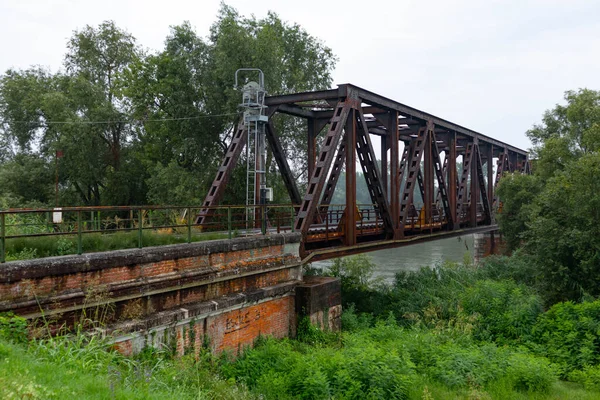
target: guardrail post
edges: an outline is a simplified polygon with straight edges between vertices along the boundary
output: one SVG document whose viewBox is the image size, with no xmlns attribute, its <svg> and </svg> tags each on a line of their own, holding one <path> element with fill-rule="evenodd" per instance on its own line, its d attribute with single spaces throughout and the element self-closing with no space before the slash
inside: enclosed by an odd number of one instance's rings
<svg viewBox="0 0 600 400">
<path fill-rule="evenodd" d="M 187 236 L 188 234 L 187 241 L 189 243 L 191 243 L 192 236 L 191 233 L 191 209 L 192 208 L 188 207 L 187 212 Z"/>
<path fill-rule="evenodd" d="M 262 204 L 261 207 L 261 231 L 263 235 L 266 235 L 267 228 L 266 219 L 266 205 Z"/>
<path fill-rule="evenodd" d="M 138 248 L 140 248 L 140 250 L 143 246 L 142 234 L 143 224 L 142 209 L 138 209 Z"/>
<path fill-rule="evenodd" d="M 232 239 L 232 217 L 231 206 L 228 206 L 227 211 L 227 217 L 228 235 L 229 239 Z"/>
<path fill-rule="evenodd" d="M 82 213 L 80 209 L 77 213 L 77 222 L 78 226 L 77 231 L 77 254 L 80 255 L 82 254 Z"/>
<path fill-rule="evenodd" d="M 6 237 L 5 220 L 5 214 L 3 213 L 1 214 L 0 215 L 0 263 L 4 263 L 6 259 L 5 256 L 6 256 L 5 251 L 6 240 L 5 235 Z"/>
<path fill-rule="evenodd" d="M 291 218 L 290 222 L 291 232 L 294 232 L 295 228 L 294 226 L 295 220 L 295 213 L 294 206 L 292 205 L 290 213 Z"/>
</svg>

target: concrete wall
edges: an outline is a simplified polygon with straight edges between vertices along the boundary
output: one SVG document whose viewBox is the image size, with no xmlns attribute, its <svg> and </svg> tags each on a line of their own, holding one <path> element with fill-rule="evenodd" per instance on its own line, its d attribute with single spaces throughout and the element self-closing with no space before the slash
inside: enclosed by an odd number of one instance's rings
<svg viewBox="0 0 600 400">
<path fill-rule="evenodd" d="M 234 352 L 250 344 L 261 334 L 282 337 L 295 333 L 296 315 L 295 290 L 302 281 L 302 273 L 297 254 L 298 233 L 273 235 L 137 249 L 4 263 L 0 277 L 0 312 L 9 310 L 32 319 L 42 317 L 58 326 L 65 322 L 72 324 L 86 317 L 102 319 L 102 331 L 114 338 L 116 347 L 127 354 L 137 351 L 147 345 L 172 345 L 182 352 L 186 349 L 197 351 L 205 343 L 215 351 L 230 350 Z"/>
</svg>

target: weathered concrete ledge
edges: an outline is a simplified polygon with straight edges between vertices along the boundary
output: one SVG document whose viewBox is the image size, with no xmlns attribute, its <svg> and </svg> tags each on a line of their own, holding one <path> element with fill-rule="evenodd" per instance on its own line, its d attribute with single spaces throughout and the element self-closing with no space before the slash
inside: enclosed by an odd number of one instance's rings
<svg viewBox="0 0 600 400">
<path fill-rule="evenodd" d="M 300 233 L 279 233 L 281 234 L 264 235 L 196 242 L 181 244 L 147 247 L 139 249 L 126 249 L 103 252 L 88 253 L 80 255 L 69 255 L 8 262 L 0 267 L 0 283 L 9 283 L 25 279 L 34 279 L 83 272 L 90 272 L 122 265 L 143 264 L 158 262 L 171 259 L 187 258 L 254 249 L 300 242 L 301 238 Z"/>
</svg>

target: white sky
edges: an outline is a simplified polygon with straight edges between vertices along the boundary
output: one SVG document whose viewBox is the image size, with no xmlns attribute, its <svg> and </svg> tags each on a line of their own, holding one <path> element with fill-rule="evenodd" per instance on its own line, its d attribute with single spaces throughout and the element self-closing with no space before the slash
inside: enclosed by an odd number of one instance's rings
<svg viewBox="0 0 600 400">
<path fill-rule="evenodd" d="M 561 0 L 413 1 L 338 1 L 230 0 L 226 2 L 245 15 L 265 16 L 269 9 L 279 14 L 282 19 L 302 25 L 309 33 L 322 39 L 340 59 L 333 76 L 335 84 L 352 83 L 522 148 L 531 146 L 524 132 L 540 119 L 543 111 L 562 101 L 563 91 L 583 87 L 600 90 L 600 1 Z M 205 36 L 218 11 L 219 0 L 186 1 L 182 0 L 159 1 L 109 0 L 100 1 L 68 0 L 0 0 L 0 71 L 40 64 L 56 71 L 61 65 L 66 43 L 72 31 L 110 19 L 134 35 L 140 44 L 152 50 L 160 50 L 170 26 L 189 20 L 200 35 Z"/>
</svg>

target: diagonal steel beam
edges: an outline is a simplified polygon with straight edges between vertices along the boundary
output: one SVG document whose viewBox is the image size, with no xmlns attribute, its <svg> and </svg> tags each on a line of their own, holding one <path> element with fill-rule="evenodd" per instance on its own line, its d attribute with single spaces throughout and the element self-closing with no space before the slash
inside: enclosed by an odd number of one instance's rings
<svg viewBox="0 0 600 400">
<path fill-rule="evenodd" d="M 272 121 L 269 121 L 266 127 L 266 137 L 272 151 L 281 175 L 293 205 L 299 205 L 302 200 L 289 165 L 283 151 L 281 143 L 273 127 Z"/>
<path fill-rule="evenodd" d="M 328 131 L 326 135 L 313 173 L 308 182 L 307 191 L 301 204 L 295 223 L 296 230 L 300 230 L 305 237 L 308 232 L 309 228 L 316 215 L 318 203 L 326 180 L 342 135 L 348 114 L 354 103 L 358 103 L 358 100 L 346 98 L 344 101 L 339 101 L 336 106 Z"/>
<path fill-rule="evenodd" d="M 393 234 L 394 229 L 388 201 L 381 177 L 381 173 L 378 168 L 376 156 L 370 139 L 367 126 L 365 122 L 364 115 L 360 106 L 356 112 L 358 126 L 356 142 L 356 149 L 372 202 L 377 205 L 378 209 L 386 230 L 391 237 Z"/>
<path fill-rule="evenodd" d="M 445 157 L 444 164 L 442 168 L 439 149 L 437 145 L 435 133 L 431 131 L 431 149 L 434 168 L 438 183 L 438 196 L 442 204 L 446 217 L 449 228 L 453 226 L 452 214 L 451 212 L 449 198 L 445 178 L 447 175 L 447 157 Z"/>
<path fill-rule="evenodd" d="M 414 188 L 420 168 L 420 164 L 422 157 L 428 131 L 433 129 L 433 125 L 429 122 L 426 127 L 420 127 L 417 137 L 411 144 L 409 152 L 410 161 L 407 166 L 407 175 L 406 180 L 401 198 L 400 210 L 401 220 L 400 228 L 403 232 L 407 223 L 409 211 L 409 207 L 413 204 Z"/>
<path fill-rule="evenodd" d="M 457 219 L 458 223 L 464 222 L 463 221 L 462 215 L 463 211 L 463 206 L 468 193 L 468 184 L 467 186 L 470 170 L 471 172 L 471 167 L 473 148 L 473 144 L 469 143 L 466 148 L 466 152 L 463 158 L 462 172 L 461 177 L 459 182 L 459 186 L 457 198 Z"/>
<path fill-rule="evenodd" d="M 483 166 L 479 149 L 479 145 L 475 145 L 475 151 L 474 155 L 475 159 L 477 172 L 477 176 L 479 183 L 479 187 L 481 195 L 482 203 L 484 211 L 486 217 L 485 224 L 489 224 L 492 218 L 491 213 L 489 200 L 484 177 Z"/>
<path fill-rule="evenodd" d="M 213 215 L 215 210 L 211 207 L 217 206 L 223 195 L 226 185 L 243 149 L 247 142 L 247 126 L 242 122 L 239 123 L 231 141 L 221 165 L 218 170 L 215 178 L 202 204 L 205 208 L 201 209 L 195 220 L 196 225 L 206 223 L 209 218 Z"/>
</svg>

